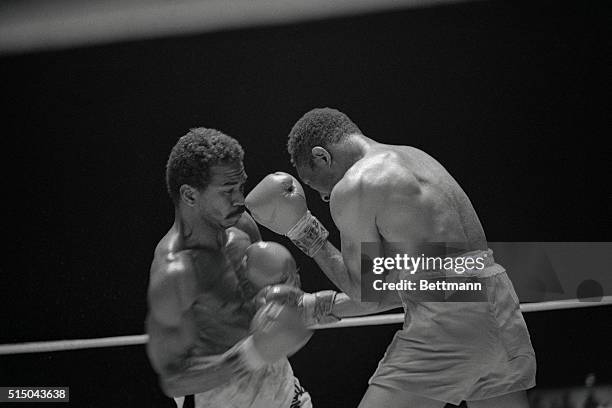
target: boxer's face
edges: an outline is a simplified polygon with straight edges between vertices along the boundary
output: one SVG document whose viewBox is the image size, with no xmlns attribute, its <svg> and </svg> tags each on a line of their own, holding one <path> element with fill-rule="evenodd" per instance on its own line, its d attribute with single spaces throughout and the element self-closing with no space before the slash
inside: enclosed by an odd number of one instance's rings
<svg viewBox="0 0 612 408">
<path fill-rule="evenodd" d="M 324 202 L 328 202 L 333 188 L 340 179 L 332 167 L 326 166 L 320 166 L 315 163 L 312 168 L 308 165 L 298 166 L 297 168 L 298 176 L 302 182 L 318 192 Z"/>
<path fill-rule="evenodd" d="M 211 166 L 210 171 L 210 181 L 206 188 L 198 193 L 197 204 L 199 214 L 203 221 L 216 226 L 224 228 L 229 228 L 237 223 L 245 209 L 244 204 L 244 187 L 247 177 L 242 162 L 222 164 Z"/>
</svg>

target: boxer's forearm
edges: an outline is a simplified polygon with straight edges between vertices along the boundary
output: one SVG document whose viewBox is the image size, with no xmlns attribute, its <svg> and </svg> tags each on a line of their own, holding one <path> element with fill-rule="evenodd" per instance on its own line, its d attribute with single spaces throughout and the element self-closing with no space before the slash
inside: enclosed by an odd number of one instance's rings
<svg viewBox="0 0 612 408">
<path fill-rule="evenodd" d="M 353 276 L 349 271 L 344 262 L 341 252 L 337 249 L 327 240 L 323 247 L 317 252 L 313 258 L 318 265 L 325 274 L 339 289 L 347 294 L 351 298 L 356 300 L 360 299 L 360 281 L 359 276 Z"/>
<path fill-rule="evenodd" d="M 195 357 L 189 359 L 189 368 L 179 373 L 175 373 L 170 376 L 162 376 L 161 381 L 162 388 L 167 395 L 173 397 L 196 394 L 204 392 L 230 382 L 235 372 L 229 363 L 224 364 L 221 362 L 211 363 L 209 357 Z"/>
<path fill-rule="evenodd" d="M 235 380 L 236 376 L 247 374 L 250 370 L 241 356 L 240 350 L 244 341 L 241 341 L 221 355 L 199 356 L 190 356 L 176 364 L 182 368 L 170 373 L 161 374 L 161 384 L 164 391 L 167 395 L 174 397 L 201 393 L 223 385 Z"/>
<path fill-rule="evenodd" d="M 402 307 L 401 301 L 393 302 L 362 302 L 350 299 L 345 293 L 338 293 L 334 300 L 334 304 L 332 308 L 331 314 L 341 318 L 343 317 L 358 316 L 372 314 L 401 307 Z"/>
</svg>

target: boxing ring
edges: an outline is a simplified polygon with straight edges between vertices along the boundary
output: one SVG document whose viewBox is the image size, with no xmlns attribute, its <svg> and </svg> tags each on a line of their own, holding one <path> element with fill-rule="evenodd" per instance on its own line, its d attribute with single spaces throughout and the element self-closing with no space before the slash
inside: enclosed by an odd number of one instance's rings
<svg viewBox="0 0 612 408">
<path fill-rule="evenodd" d="M 116 347 L 147 344 L 148 340 L 148 334 L 134 335 L 86 339 L 78 339 L 7 344 L 0 345 L 0 355 L 52 352 L 95 348 Z M 521 311 L 524 313 L 603 306 L 612 305 L 612 296 L 605 296 L 601 298 L 589 298 L 526 303 L 521 304 Z M 311 326 L 315 330 L 396 324 L 401 324 L 404 320 L 404 313 L 397 313 L 360 317 L 346 318 L 334 323 Z"/>
<path fill-rule="evenodd" d="M 9 5 L 0 14 L 0 55 L 16 59 L 40 53 L 59 51 L 68 55 L 71 50 L 79 50 L 86 56 L 85 51 L 99 47 L 130 41 L 164 39 L 176 37 L 176 42 L 184 38 L 186 44 L 193 44 L 193 36 L 205 33 L 231 32 L 248 29 L 289 26 L 349 17 L 358 17 L 370 14 L 402 12 L 406 10 L 447 5 L 454 6 L 468 1 L 462 0 L 342 0 L 332 2 L 317 0 L 303 2 L 296 0 L 261 0 L 257 1 L 239 0 L 212 0 L 204 2 L 196 0 L 182 0 L 173 2 L 114 2 L 116 7 L 105 7 L 102 1 L 87 3 L 72 2 L 76 7 L 67 10 L 50 3 L 39 2 L 34 8 L 34 2 Z M 149 338 L 139 324 L 141 310 L 133 307 L 128 317 L 112 309 L 109 317 L 126 326 L 127 330 L 90 331 L 81 317 L 63 320 L 56 324 L 75 330 L 70 334 L 57 329 L 54 324 L 39 331 L 43 333 L 51 331 L 53 337 L 42 334 L 24 337 L 20 329 L 27 328 L 30 323 L 15 316 L 15 328 L 6 330 L 5 344 L 0 344 L 0 356 L 4 357 L 0 370 L 5 372 L 5 384 L 12 382 L 27 385 L 39 384 L 70 385 L 74 392 L 73 402 L 97 396 L 103 400 L 106 406 L 130 406 L 127 401 L 117 404 L 107 403 L 120 380 L 132 381 L 122 393 L 122 397 L 135 390 L 151 399 L 155 393 L 154 373 L 149 367 L 144 350 Z M 323 330 L 310 343 L 310 350 L 303 350 L 296 354 L 296 373 L 312 381 L 304 383 L 314 390 L 343 399 L 343 394 L 331 385 L 322 385 L 332 377 L 341 377 L 338 369 L 318 382 L 311 380 L 319 375 L 310 373 L 327 362 L 330 356 L 349 367 L 346 371 L 354 373 L 354 384 L 366 385 L 366 375 L 371 373 L 372 368 L 388 343 L 389 331 L 399 329 L 404 320 L 404 313 L 389 313 L 368 316 L 345 318 L 335 323 L 312 326 L 316 331 Z M 542 359 L 559 360 L 559 364 L 549 365 L 548 371 L 558 370 L 565 365 L 565 360 L 585 360 L 606 360 L 606 353 L 595 350 L 604 340 L 577 342 L 568 341 L 562 336 L 573 331 L 571 336 L 598 339 L 606 336 L 601 323 L 607 319 L 604 315 L 611 311 L 612 295 L 603 297 L 545 301 L 521 304 L 522 312 L 531 315 L 536 324 L 529 325 L 531 337 L 541 337 L 540 342 L 551 344 L 551 351 L 541 346 L 537 351 L 542 351 Z M 584 324 L 585 329 L 574 330 L 570 325 L 550 324 L 548 312 L 558 311 L 551 321 L 563 314 L 565 320 L 575 310 L 582 310 L 574 321 L 593 315 L 599 318 Z M 457 37 L 469 44 L 468 38 L 476 37 L 480 31 L 464 22 L 449 34 L 465 33 L 466 37 Z M 484 52 L 482 48 L 473 48 L 483 61 L 473 58 L 474 63 L 458 59 L 457 64 L 464 63 L 466 67 L 462 74 L 469 73 L 468 67 L 478 62 L 494 64 L 488 58 L 490 51 Z M 558 62 L 562 57 L 554 58 L 561 50 L 567 35 L 560 32 L 554 38 L 551 61 Z M 514 84 L 511 79 L 500 80 L 496 74 L 474 82 L 479 84 L 496 83 L 484 81 L 499 81 L 501 90 Z M 511 41 L 508 36 L 508 44 L 518 44 L 499 48 L 509 49 L 509 55 L 522 44 L 518 33 Z M 514 7 L 500 11 L 493 5 L 490 9 L 504 16 L 509 12 L 508 21 L 515 21 Z M 351 344 L 345 345 L 344 339 L 351 335 L 367 333 L 367 341 L 351 339 Z M 536 36 L 533 47 L 534 52 L 539 49 L 538 44 L 548 44 L 544 39 Z M 576 85 L 567 85 L 570 94 L 581 90 L 579 80 Z M 590 372 L 586 363 L 578 368 L 583 375 Z M 518 70 L 522 67 L 521 59 L 515 59 L 512 66 Z M 472 19 L 487 13 L 473 14 L 463 12 L 466 18 Z M 439 23 L 432 28 L 446 27 L 447 20 L 435 20 Z M 346 353 L 336 357 L 332 352 L 346 347 Z M 32 309 L 32 314 L 47 316 L 44 310 Z M 98 322 L 85 308 L 82 315 Z M 546 330 L 559 330 L 556 335 L 546 336 Z M 141 306 L 144 302 L 144 297 L 131 301 Z M 492 31 L 504 39 L 502 29 Z M 67 271 L 68 278 L 72 278 L 72 270 L 80 270 L 75 267 Z M 519 25 L 527 34 L 531 33 L 526 25 Z M 80 406 L 105 406 L 100 402 L 96 405 L 84 403 Z M 561 262 L 554 267 L 572 268 Z M 358 361 L 363 372 L 354 371 Z M 465 88 L 472 94 L 480 88 Z M 572 72 L 571 67 L 559 64 L 565 70 Z M 536 32 L 545 32 L 550 29 L 545 26 Z M 565 289 L 573 289 L 575 285 L 570 282 Z M 456 44 L 459 51 L 468 45 Z M 361 389 L 355 386 L 353 393 L 358 394 Z M 92 383 L 91 388 L 83 387 L 86 382 Z M 584 265 L 578 265 L 576 270 L 583 271 Z M 578 350 L 584 343 L 587 350 Z M 560 353 L 560 349 L 568 352 L 566 356 Z M 53 85 L 54 75 L 48 74 Z M 599 371 L 608 374 L 607 367 Z M 317 401 L 330 402 L 320 397 Z M 478 78 L 483 77 L 482 72 L 478 71 Z M 572 375 L 561 373 L 567 379 Z M 34 115 L 37 111 L 35 107 L 30 114 Z M 537 296 L 531 300 L 544 300 Z M 538 323 L 546 319 L 545 326 Z M 114 303 L 125 308 L 122 302 Z M 107 358 L 112 362 L 103 365 Z M 354 109 L 361 109 L 357 102 Z M 510 270 L 524 271 L 517 267 Z M 91 367 L 93 372 L 83 371 Z M 547 379 L 546 372 L 540 376 Z M 145 278 L 139 275 L 142 284 Z M 327 338 L 333 341 L 324 344 Z M 441 12 L 439 18 L 447 16 Z M 446 43 L 439 39 L 441 46 Z M 28 107 L 37 106 L 32 102 Z M 536 74 L 534 82 L 540 78 Z M 118 379 L 108 379 L 115 375 Z M 327 329 L 346 329 L 333 331 Z M 187 49 L 185 44 L 179 47 Z M 100 319 L 104 324 L 108 320 Z M 597 372 L 597 365 L 592 371 Z M 575 58 L 581 61 L 585 58 Z M 551 383 L 557 380 L 547 380 Z M 51 308 L 47 312 L 56 310 Z"/>
</svg>

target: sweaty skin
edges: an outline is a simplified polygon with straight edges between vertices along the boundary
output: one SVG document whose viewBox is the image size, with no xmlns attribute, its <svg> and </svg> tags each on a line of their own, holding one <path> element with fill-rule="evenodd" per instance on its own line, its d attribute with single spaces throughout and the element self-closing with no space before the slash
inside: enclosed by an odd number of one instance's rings
<svg viewBox="0 0 612 408">
<path fill-rule="evenodd" d="M 221 385 L 228 386 L 232 380 L 235 384 L 242 371 L 236 359 L 236 349 L 243 339 L 247 337 L 251 319 L 255 313 L 254 306 L 244 295 L 236 272 L 246 248 L 250 243 L 261 239 L 258 229 L 251 217 L 244 212 L 244 184 L 247 178 L 241 161 L 210 166 L 208 185 L 203 190 L 182 184 L 180 191 L 180 201 L 175 204 L 175 220 L 169 231 L 157 245 L 151 267 L 148 295 L 149 311 L 146 324 L 149 337 L 147 351 L 153 367 L 159 375 L 162 387 L 168 396 L 177 396 L 201 393 Z"/>
<path fill-rule="evenodd" d="M 222 247 L 219 251 L 203 248 L 184 248 L 184 240 L 175 224 L 159 243 L 156 248 L 150 274 L 149 298 L 150 310 L 147 320 L 147 331 L 150 337 L 146 350 L 154 367 L 161 376 L 187 373 L 200 357 L 222 354 L 248 335 L 249 325 L 255 311 L 251 303 L 242 296 L 235 271 L 248 245 L 252 242 L 261 240 L 256 226 L 248 214 L 243 213 L 237 224 L 225 230 L 222 236 Z M 197 392 L 213 388 L 230 380 L 233 374 L 231 367 L 221 362 L 215 366 L 211 365 L 211 375 L 204 378 L 200 375 Z M 184 381 L 190 382 L 188 374 Z"/>
<path fill-rule="evenodd" d="M 425 243 L 458 243 L 463 251 L 487 250 L 487 242 L 482 226 L 468 197 L 444 167 L 429 155 L 413 147 L 380 144 L 362 135 L 350 135 L 345 143 L 329 146 L 328 150 L 318 147 L 313 148 L 314 166 L 300 166 L 297 170 L 302 181 L 319 192 L 323 200 L 330 202 L 330 212 L 341 236 L 341 253 L 329 241 L 313 258 L 330 279 L 353 299 L 360 299 L 361 242 L 377 242 L 384 256 L 399 254 L 418 257 Z M 471 394 L 483 399 L 467 401 L 470 408 L 528 407 L 525 390 L 536 367 L 526 327 L 520 313 L 496 323 L 516 322 L 504 337 L 494 331 L 495 342 L 487 343 L 490 316 L 482 326 L 473 327 L 485 322 L 480 320 L 462 322 L 461 317 L 471 313 L 478 319 L 478 307 L 470 308 L 467 302 L 462 310 L 467 314 L 456 313 L 452 303 L 422 304 L 408 291 L 383 291 L 379 302 L 362 302 L 362 308 L 374 312 L 402 306 L 406 309 L 405 330 L 398 333 L 381 362 L 359 407 L 364 408 L 385 406 L 404 407 L 442 408 L 446 403 L 437 399 L 440 395 L 419 396 L 419 383 L 393 374 L 394 367 L 404 366 L 417 367 L 415 373 L 430 374 L 417 362 L 430 357 L 432 364 L 438 361 L 435 355 L 441 353 L 436 347 L 452 349 L 449 356 L 455 356 L 465 370 L 479 364 L 479 352 L 474 352 L 469 345 L 482 343 L 484 347 L 500 347 L 500 356 L 508 345 L 520 344 L 498 368 L 493 362 L 484 362 L 482 376 L 489 370 L 497 370 L 492 376 L 512 372 L 525 377 L 525 384 L 508 385 L 509 377 L 500 377 L 500 388 L 489 397 L 482 394 Z M 509 367 L 514 356 L 525 360 L 525 370 Z M 346 310 L 333 311 L 341 316 L 353 313 L 354 303 L 346 302 Z M 448 387 L 462 378 L 449 368 Z M 392 271 L 386 278 L 387 282 L 398 281 L 401 271 Z M 510 299 L 512 287 L 499 287 L 499 293 Z M 442 370 L 437 378 L 424 383 L 437 386 L 443 375 Z M 394 381 L 406 382 L 394 388 L 388 385 Z M 407 360 L 402 360 L 402 352 L 407 352 Z M 456 342 L 456 350 L 447 342 Z M 505 393 L 503 387 L 515 387 Z M 435 340 L 428 337 L 428 333 L 434 333 Z M 470 364 L 464 364 L 466 359 L 472 359 Z M 401 374 L 411 374 L 406 368 Z"/>
<path fill-rule="evenodd" d="M 472 205 L 465 193 L 453 178 L 435 159 L 418 149 L 402 146 L 381 146 L 374 149 L 350 169 L 332 191 L 330 205 L 332 216 L 341 233 L 342 252 L 351 272 L 358 270 L 359 242 L 399 242 L 408 244 L 409 248 L 396 248 L 402 252 L 415 254 L 420 244 L 427 242 L 449 242 L 466 243 L 466 250 L 487 249 L 485 234 Z"/>
<path fill-rule="evenodd" d="M 294 399 L 309 402 L 309 394 L 301 389 L 286 357 L 304 345 L 312 333 L 305 328 L 296 309 L 277 304 L 258 308 L 257 300 L 253 298 L 253 284 L 248 278 L 247 263 L 244 257 L 250 244 L 262 240 L 254 220 L 244 210 L 244 185 L 247 178 L 242 161 L 222 161 L 208 167 L 206 174 L 201 174 L 203 187 L 180 184 L 178 197 L 174 197 L 175 219 L 172 227 L 156 247 L 151 270 L 148 295 L 149 311 L 146 324 L 149 337 L 147 352 L 152 365 L 159 377 L 162 390 L 180 405 L 180 396 L 193 395 L 197 407 L 287 407 Z"/>
<path fill-rule="evenodd" d="M 364 155 L 351 166 L 328 194 L 324 185 L 318 184 L 316 175 L 308 168 L 298 168 L 301 180 L 320 192 L 322 196 L 329 195 L 331 215 L 340 233 L 342 262 L 330 263 L 328 259 L 340 256 L 330 243 L 314 259 L 333 276 L 332 280 L 352 297 L 359 298 L 360 266 L 360 246 L 362 242 L 379 242 L 389 255 L 401 253 L 418 256 L 421 244 L 428 242 L 450 242 L 463 243 L 466 251 L 488 248 L 482 226 L 468 197 L 451 175 L 434 158 L 413 147 L 378 144 L 362 136 L 372 143 Z M 394 292 L 387 291 L 386 302 L 402 306 Z M 401 248 L 392 247 L 389 243 L 403 243 Z M 386 280 L 391 281 L 395 278 L 392 273 Z"/>
</svg>

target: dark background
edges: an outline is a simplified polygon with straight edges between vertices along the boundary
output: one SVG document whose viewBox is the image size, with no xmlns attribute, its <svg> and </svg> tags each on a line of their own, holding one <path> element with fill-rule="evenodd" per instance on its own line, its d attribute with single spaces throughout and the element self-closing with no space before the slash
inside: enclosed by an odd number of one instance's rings
<svg viewBox="0 0 612 408">
<path fill-rule="evenodd" d="M 287 134 L 296 119 L 313 107 L 331 106 L 346 112 L 368 136 L 385 143 L 414 145 L 433 155 L 453 174 L 472 200 L 490 241 L 610 241 L 610 153 L 604 146 L 609 134 L 609 67 L 603 58 L 609 53 L 610 8 L 605 2 L 489 1 L 263 28 L 1 57 L 5 202 L 5 253 L 3 257 L 0 343 L 140 334 L 144 331 L 148 271 L 154 247 L 173 222 L 173 209 L 165 191 L 164 166 L 171 147 L 191 126 L 215 127 L 238 139 L 245 148 L 249 190 L 270 171 L 292 171 L 285 148 Z M 0 385 L 70 385 L 73 406 L 153 406 L 164 402 L 141 345 L 118 348 L 0 357 Z M 612 381 L 612 360 L 609 347 L 610 307 L 525 314 L 539 362 L 537 379 L 540 387 L 580 385 L 588 372 L 595 372 L 603 383 Z M 321 330 L 292 361 L 295 373 L 311 393 L 317 407 L 356 406 L 377 363 L 398 326 Z M 302 270 L 303 289 L 310 291 L 333 287 L 312 261 L 290 246 Z M 332 231 L 331 240 L 339 243 L 326 205 L 308 190 L 309 207 Z M 290 243 L 264 229 L 264 239 Z"/>
</svg>

